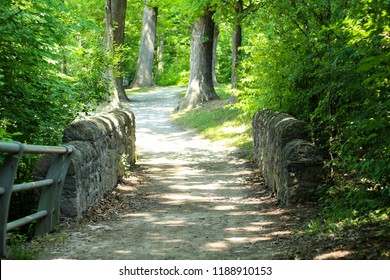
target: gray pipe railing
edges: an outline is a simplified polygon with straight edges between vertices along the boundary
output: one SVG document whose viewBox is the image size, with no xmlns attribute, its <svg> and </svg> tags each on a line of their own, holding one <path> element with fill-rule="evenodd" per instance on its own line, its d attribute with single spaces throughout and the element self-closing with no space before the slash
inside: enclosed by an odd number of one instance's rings
<svg viewBox="0 0 390 280">
<path fill-rule="evenodd" d="M 41 235 L 52 231 L 59 222 L 60 203 L 62 191 L 65 179 L 74 147 L 70 146 L 56 146 L 26 145 L 16 143 L 0 142 L 0 154 L 4 155 L 4 159 L 0 164 L 0 253 L 1 257 L 7 257 L 7 232 L 11 230 L 29 223 L 36 221 L 35 228 L 35 235 Z M 14 181 L 20 160 L 24 154 L 56 154 L 47 173 L 45 180 L 14 185 Z M 37 212 L 8 223 L 8 216 L 12 193 L 19 192 L 38 188 L 42 188 Z"/>
</svg>

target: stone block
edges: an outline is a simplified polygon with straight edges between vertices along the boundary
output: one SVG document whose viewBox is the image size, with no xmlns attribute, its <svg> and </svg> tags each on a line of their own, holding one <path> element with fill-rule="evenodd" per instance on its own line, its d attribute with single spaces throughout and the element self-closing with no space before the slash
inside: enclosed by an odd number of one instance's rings
<svg viewBox="0 0 390 280">
<path fill-rule="evenodd" d="M 254 116 L 252 121 L 254 142 L 254 162 L 258 167 L 268 186 L 275 192 L 278 199 L 283 203 L 287 205 L 301 203 L 307 201 L 312 201 L 316 199 L 316 195 L 324 174 L 323 169 L 323 158 L 320 151 L 311 141 L 310 130 L 305 122 L 298 120 L 287 114 L 267 110 L 259 110 Z"/>
<path fill-rule="evenodd" d="M 116 185 L 119 178 L 124 175 L 125 170 L 123 166 L 119 164 L 124 158 L 132 165 L 135 161 L 135 121 L 133 113 L 127 110 L 117 110 L 86 118 L 73 123 L 64 131 L 63 143 L 67 145 L 73 145 L 75 148 L 71 161 L 64 187 L 61 203 L 61 216 L 67 218 L 79 218 L 86 209 L 97 202 L 103 197 L 104 193 L 113 189 Z M 43 156 L 38 162 L 35 168 L 35 175 L 44 177 L 50 165 L 51 158 Z"/>
</svg>

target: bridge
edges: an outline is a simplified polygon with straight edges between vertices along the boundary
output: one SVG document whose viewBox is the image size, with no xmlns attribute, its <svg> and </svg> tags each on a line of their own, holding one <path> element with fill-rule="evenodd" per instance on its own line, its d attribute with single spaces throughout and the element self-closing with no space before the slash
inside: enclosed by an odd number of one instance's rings
<svg viewBox="0 0 390 280">
<path fill-rule="evenodd" d="M 54 221 L 43 230 L 37 230 L 37 234 L 51 231 L 58 222 L 59 212 L 63 218 L 79 219 L 91 207 L 103 199 L 105 194 L 114 190 L 121 196 L 121 203 L 114 220 L 104 220 L 88 225 L 82 230 L 65 230 L 68 240 L 63 248 L 42 254 L 44 259 L 63 258 L 94 259 L 267 259 L 286 257 L 284 247 L 274 245 L 285 236 L 292 234 L 283 209 L 275 206 L 278 200 L 287 205 L 310 200 L 318 183 L 322 160 L 317 150 L 310 142 L 304 124 L 286 115 L 261 110 L 254 119 L 255 136 L 255 161 L 261 172 L 266 172 L 265 181 L 236 150 L 204 139 L 192 131 L 182 129 L 171 123 L 170 116 L 179 99 L 179 88 L 165 88 L 131 96 L 130 107 L 94 117 L 73 124 L 64 132 L 64 143 L 69 146 L 54 148 L 41 148 L 34 152 L 49 153 L 38 161 L 35 172 L 39 183 L 32 183 L 28 187 L 43 187 L 49 192 L 57 193 L 50 196 L 42 194 L 41 201 L 53 201 L 51 205 L 38 208 L 38 213 L 11 224 L 6 221 L 11 192 L 25 187 L 12 184 L 17 163 L 13 155 L 31 152 L 34 147 L 17 144 L 5 144 L 0 146 L 0 151 L 8 155 L 2 167 L 0 192 L 2 212 L 2 256 L 6 255 L 6 233 L 22 223 L 36 221 L 37 229 L 44 220 Z M 259 198 L 257 187 L 267 184 L 277 197 L 266 200 Z M 138 169 L 129 174 L 125 172 L 136 160 Z M 60 177 L 52 178 L 50 170 L 62 170 Z M 13 176 L 6 170 L 11 164 L 13 169 Z M 117 185 L 119 177 L 125 178 Z M 259 212 L 259 207 L 269 210 Z M 66 162 L 58 157 L 66 157 Z M 62 165 L 55 164 L 61 161 Z"/>
</svg>

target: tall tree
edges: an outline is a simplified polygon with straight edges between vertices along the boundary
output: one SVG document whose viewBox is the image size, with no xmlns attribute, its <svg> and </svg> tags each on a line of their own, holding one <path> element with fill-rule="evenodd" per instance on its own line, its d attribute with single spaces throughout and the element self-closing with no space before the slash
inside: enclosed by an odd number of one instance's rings
<svg viewBox="0 0 390 280">
<path fill-rule="evenodd" d="M 212 73 L 213 49 L 213 41 L 215 24 L 213 20 L 213 16 L 214 12 L 207 8 L 197 21 L 194 23 L 192 31 L 191 47 L 190 70 L 190 77 L 186 94 L 178 109 L 181 110 L 188 109 L 207 101 L 214 100 L 219 98 L 215 91 L 213 84 Z"/>
<path fill-rule="evenodd" d="M 213 52 L 212 71 L 212 75 L 213 83 L 215 86 L 218 85 L 217 72 L 216 74 L 217 56 L 217 48 L 219 36 L 220 30 L 219 32 L 219 28 L 216 24 L 214 29 L 213 48 Z"/>
<path fill-rule="evenodd" d="M 133 87 L 147 87 L 154 86 L 153 75 L 153 69 L 154 53 L 156 37 L 157 25 L 157 20 L 158 8 L 154 7 L 148 6 L 148 1 L 146 1 L 146 5 L 143 11 L 143 23 L 142 34 L 136 71 L 134 79 L 131 85 Z"/>
<path fill-rule="evenodd" d="M 113 94 L 111 103 L 113 107 L 117 107 L 121 101 L 127 101 L 129 100 L 125 92 L 123 85 L 123 81 L 122 70 L 123 66 L 121 61 L 121 57 L 122 49 L 124 42 L 124 34 L 127 0 L 106 0 L 106 22 L 107 44 L 107 48 L 112 51 L 118 56 L 119 60 L 116 66 L 118 68 L 110 72 L 109 74 L 113 80 L 114 86 L 112 93 Z"/>
</svg>

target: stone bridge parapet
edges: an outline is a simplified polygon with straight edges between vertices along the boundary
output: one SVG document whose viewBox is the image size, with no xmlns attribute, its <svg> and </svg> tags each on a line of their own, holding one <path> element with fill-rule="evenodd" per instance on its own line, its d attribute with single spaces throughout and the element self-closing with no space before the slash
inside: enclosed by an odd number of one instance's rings
<svg viewBox="0 0 390 280">
<path fill-rule="evenodd" d="M 297 204 L 318 199 L 318 190 L 320 185 L 323 180 L 324 171 L 323 164 L 323 157 L 320 150 L 311 142 L 311 134 L 306 123 L 298 120 L 287 114 L 272 111 L 268 109 L 260 110 L 254 115 L 252 122 L 254 142 L 254 161 L 264 179 L 266 184 L 271 187 L 279 201 L 286 205 Z"/>
<path fill-rule="evenodd" d="M 103 113 L 95 116 L 88 117 L 73 123 L 64 131 L 63 143 L 67 145 L 72 145 L 76 148 L 71 161 L 63 190 L 61 204 L 61 216 L 67 218 L 80 218 L 82 214 L 86 209 L 99 201 L 107 191 L 111 190 L 116 186 L 118 179 L 124 175 L 126 165 L 132 165 L 135 161 L 135 120 L 134 115 L 131 111 L 122 109 L 117 109 L 107 113 Z M 34 172 L 37 179 L 45 176 L 47 170 L 51 160 L 49 156 L 44 156 L 37 162 Z"/>
</svg>

